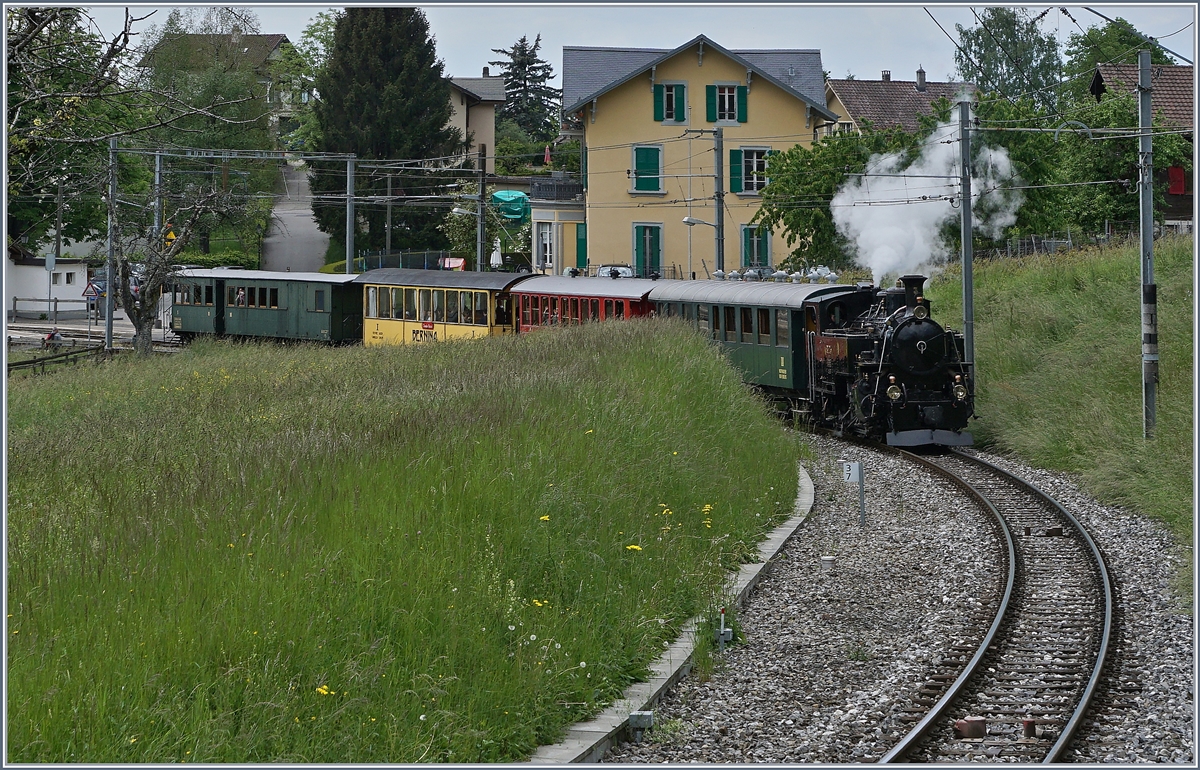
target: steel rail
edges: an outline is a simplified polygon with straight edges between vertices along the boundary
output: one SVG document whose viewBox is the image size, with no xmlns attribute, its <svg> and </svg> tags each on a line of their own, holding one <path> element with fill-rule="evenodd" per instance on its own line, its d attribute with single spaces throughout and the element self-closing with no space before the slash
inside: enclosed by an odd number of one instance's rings
<svg viewBox="0 0 1200 770">
<path fill-rule="evenodd" d="M 922 738 L 949 707 L 980 666 L 985 655 L 997 635 L 1007 613 L 1014 588 L 1016 568 L 1016 551 L 1011 532 L 1006 521 L 993 504 L 969 483 L 946 469 L 915 454 L 894 448 L 893 451 L 949 479 L 962 488 L 995 518 L 1004 536 L 1008 552 L 1008 573 L 1005 589 L 993 622 L 980 645 L 961 673 L 924 717 L 890 750 L 880 759 L 878 763 L 890 763 L 898 761 Z"/>
<path fill-rule="evenodd" d="M 1112 583 L 1101 553 L 1093 539 L 1081 523 L 1054 498 L 1030 482 L 1014 475 L 985 460 L 955 450 L 954 454 L 986 467 L 1025 487 L 1033 493 L 1047 501 L 1077 530 L 1090 549 L 1104 590 L 1105 610 L 1100 646 L 1092 673 L 1081 695 L 1079 704 L 1063 729 L 1058 739 L 1048 753 L 1043 763 L 1055 763 L 1065 751 L 1086 713 L 1101 676 L 1111 638 L 1113 609 L 1114 605 Z"/>
</svg>

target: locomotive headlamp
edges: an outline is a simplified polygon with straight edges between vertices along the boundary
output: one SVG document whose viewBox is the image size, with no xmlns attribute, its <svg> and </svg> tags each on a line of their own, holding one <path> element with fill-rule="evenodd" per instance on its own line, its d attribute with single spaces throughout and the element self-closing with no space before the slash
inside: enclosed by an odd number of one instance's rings
<svg viewBox="0 0 1200 770">
<path fill-rule="evenodd" d="M 929 314 L 929 310 L 923 305 L 918 305 L 914 308 L 913 313 L 914 317 L 920 320 L 928 318 Z"/>
<path fill-rule="evenodd" d="M 902 391 L 900 387 L 893 384 L 886 389 L 886 394 L 889 399 L 893 401 L 896 401 L 900 399 L 902 395 Z"/>
<path fill-rule="evenodd" d="M 956 399 L 961 401 L 966 399 L 967 395 L 967 390 L 963 384 L 955 384 L 953 387 L 953 393 Z"/>
<path fill-rule="evenodd" d="M 962 375 L 957 373 L 954 377 L 954 382 L 959 383 L 963 382 L 962 381 Z"/>
<path fill-rule="evenodd" d="M 889 375 L 889 376 L 888 380 L 890 384 L 895 384 L 896 380 L 896 379 L 895 375 Z"/>
</svg>

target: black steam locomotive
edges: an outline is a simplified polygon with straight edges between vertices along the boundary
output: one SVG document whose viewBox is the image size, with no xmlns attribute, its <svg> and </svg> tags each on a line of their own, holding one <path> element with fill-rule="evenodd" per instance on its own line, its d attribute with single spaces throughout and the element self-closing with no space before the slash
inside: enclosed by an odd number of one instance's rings
<svg viewBox="0 0 1200 770">
<path fill-rule="evenodd" d="M 811 409 L 816 423 L 860 435 L 885 439 L 889 445 L 912 446 L 931 444 L 961 446 L 972 444 L 972 436 L 964 431 L 973 412 L 973 384 L 970 365 L 965 361 L 962 335 L 930 319 L 930 303 L 922 294 L 925 276 L 907 275 L 900 278 L 895 287 L 879 290 L 866 284 L 813 298 L 818 316 L 831 322 L 811 334 L 813 377 Z"/>
</svg>

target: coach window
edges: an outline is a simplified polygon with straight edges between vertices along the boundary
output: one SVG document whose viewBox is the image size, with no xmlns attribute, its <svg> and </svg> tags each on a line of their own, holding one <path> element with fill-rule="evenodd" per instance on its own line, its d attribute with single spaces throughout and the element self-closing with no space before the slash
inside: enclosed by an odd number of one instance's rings
<svg viewBox="0 0 1200 770">
<path fill-rule="evenodd" d="M 760 307 L 757 311 L 758 333 L 758 344 L 767 345 L 771 345 L 771 330 L 770 311 Z"/>
<path fill-rule="evenodd" d="M 377 306 L 377 291 L 376 287 L 371 286 L 367 288 L 367 302 L 366 317 L 370 318 L 374 318 L 378 317 Z"/>
<path fill-rule="evenodd" d="M 271 288 L 270 293 L 269 306 L 272 308 L 279 308 L 279 301 L 278 288 Z"/>
<path fill-rule="evenodd" d="M 592 321 L 596 321 L 600 319 L 600 301 L 597 299 L 590 299 L 590 312 L 589 319 Z"/>
<path fill-rule="evenodd" d="M 403 309 L 404 305 L 403 298 L 403 290 L 398 288 L 390 289 L 392 305 L 392 318 L 398 320 L 403 318 Z"/>
<path fill-rule="evenodd" d="M 512 324 L 512 305 L 513 301 L 510 295 L 497 295 L 496 302 L 496 324 L 502 326 L 507 326 Z"/>
<path fill-rule="evenodd" d="M 623 319 L 625 316 L 625 300 L 616 300 L 615 305 L 615 311 L 617 319 Z"/>
<path fill-rule="evenodd" d="M 378 291 L 378 298 L 379 304 L 377 317 L 386 319 L 390 317 L 391 313 L 391 293 L 389 289 L 385 287 L 380 287 Z"/>
<path fill-rule="evenodd" d="M 460 300 L 458 291 L 448 290 L 446 293 L 446 323 L 459 323 L 459 318 Z"/>
<path fill-rule="evenodd" d="M 519 303 L 520 307 L 520 314 L 521 324 L 527 326 L 531 323 L 530 317 L 529 296 L 527 295 L 520 295 Z"/>
<path fill-rule="evenodd" d="M 789 347 L 790 342 L 789 337 L 789 311 L 781 309 L 776 311 L 776 346 L 785 348 Z"/>
<path fill-rule="evenodd" d="M 314 291 L 314 310 L 317 312 L 325 312 L 325 292 L 322 288 Z"/>
<path fill-rule="evenodd" d="M 473 299 L 472 292 L 468 291 L 461 291 L 459 294 L 459 315 L 460 323 L 467 324 L 471 324 L 473 317 Z"/>
<path fill-rule="evenodd" d="M 202 287 L 199 285 L 195 285 L 193 288 L 193 300 L 192 304 L 198 305 L 202 304 Z"/>
<path fill-rule="evenodd" d="M 257 307 L 258 305 L 257 299 L 258 293 L 255 287 L 252 286 L 247 289 L 246 293 L 248 298 L 246 305 L 250 307 Z"/>
<path fill-rule="evenodd" d="M 746 343 L 754 343 L 753 332 L 753 312 L 751 308 L 744 307 L 740 309 L 741 331 L 741 342 Z"/>
<path fill-rule="evenodd" d="M 210 306 L 214 304 L 214 287 L 211 285 L 206 285 L 204 294 L 205 300 L 204 304 Z"/>
<path fill-rule="evenodd" d="M 545 322 L 551 325 L 556 325 L 558 322 L 558 297 L 543 297 L 544 309 L 543 313 Z"/>
<path fill-rule="evenodd" d="M 432 292 L 428 289 L 418 289 L 419 319 L 423 322 L 427 322 L 432 320 L 432 311 L 431 307 L 432 301 L 431 296 Z"/>
<path fill-rule="evenodd" d="M 725 341 L 732 342 L 736 341 L 736 325 L 737 317 L 736 308 L 728 306 L 724 306 L 724 337 Z"/>
<path fill-rule="evenodd" d="M 702 304 L 697 306 L 697 315 L 699 327 L 702 331 L 709 332 L 709 306 Z"/>
<path fill-rule="evenodd" d="M 418 309 L 416 298 L 416 289 L 407 288 L 403 290 L 404 294 L 404 319 L 408 321 L 413 321 L 417 320 Z"/>
<path fill-rule="evenodd" d="M 445 322 L 445 314 L 444 310 L 445 294 L 444 290 L 432 290 L 432 321 L 440 323 Z"/>
<path fill-rule="evenodd" d="M 614 314 L 614 309 L 613 300 L 607 298 L 604 302 L 604 319 L 609 320 L 613 318 Z"/>
<path fill-rule="evenodd" d="M 260 287 L 258 291 L 258 307 L 264 308 L 268 306 L 268 291 L 267 287 Z"/>
<path fill-rule="evenodd" d="M 474 324 L 479 325 L 488 326 L 488 294 L 485 292 L 474 292 L 475 303 L 474 312 Z"/>
</svg>

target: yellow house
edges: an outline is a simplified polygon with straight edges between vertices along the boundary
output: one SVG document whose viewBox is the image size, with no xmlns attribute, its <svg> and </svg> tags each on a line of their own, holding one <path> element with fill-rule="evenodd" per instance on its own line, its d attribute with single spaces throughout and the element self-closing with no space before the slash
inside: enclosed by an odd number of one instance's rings
<svg viewBox="0 0 1200 770">
<path fill-rule="evenodd" d="M 702 35 L 675 49 L 564 47 L 563 74 L 564 117 L 581 123 L 585 153 L 586 246 L 578 263 L 554 267 L 629 265 L 635 274 L 683 278 L 706 278 L 718 268 L 716 261 L 715 129 L 722 130 L 721 175 L 723 183 L 724 271 L 753 266 L 772 267 L 788 253 L 782 235 L 749 225 L 759 208 L 761 191 L 770 181 L 766 172 L 769 153 L 813 142 L 819 129 L 838 118 L 826 105 L 819 50 L 727 50 Z M 572 233 L 562 233 L 569 244 Z"/>
<path fill-rule="evenodd" d="M 458 77 L 449 78 L 452 112 L 448 125 L 459 129 L 464 139 L 471 138 L 467 153 L 473 158 L 481 147 L 484 151 L 487 174 L 493 174 L 495 170 L 495 110 L 506 101 L 504 76 L 490 76 L 488 67 L 483 67 L 483 77 L 478 78 Z"/>
</svg>

